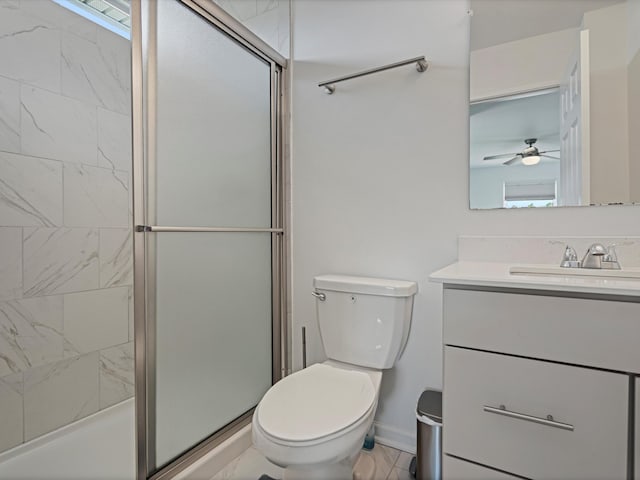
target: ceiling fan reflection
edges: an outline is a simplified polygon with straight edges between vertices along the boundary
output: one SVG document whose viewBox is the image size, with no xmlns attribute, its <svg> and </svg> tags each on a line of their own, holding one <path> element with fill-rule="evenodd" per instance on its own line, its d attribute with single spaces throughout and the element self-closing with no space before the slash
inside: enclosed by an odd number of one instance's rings
<svg viewBox="0 0 640 480">
<path fill-rule="evenodd" d="M 512 165 L 519 161 L 521 161 L 523 165 L 530 166 L 535 165 L 539 163 L 542 157 L 559 160 L 559 157 L 550 156 L 545 154 L 561 151 L 559 149 L 553 150 L 540 151 L 534 145 L 537 141 L 536 137 L 523 140 L 527 147 L 522 152 L 501 154 L 489 156 L 485 156 L 482 160 L 487 161 L 512 157 L 503 163 L 503 165 Z"/>
</svg>

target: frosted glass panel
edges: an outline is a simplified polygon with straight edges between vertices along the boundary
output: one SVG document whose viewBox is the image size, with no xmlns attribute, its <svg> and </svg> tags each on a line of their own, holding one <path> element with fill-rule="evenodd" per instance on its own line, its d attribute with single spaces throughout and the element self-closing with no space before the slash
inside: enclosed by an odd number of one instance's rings
<svg viewBox="0 0 640 480">
<path fill-rule="evenodd" d="M 247 233 L 157 233 L 156 238 L 156 337 L 156 448 L 157 466 L 163 465 L 256 405 L 271 384 L 271 234 Z"/>
<path fill-rule="evenodd" d="M 270 95 L 271 81 L 270 66 L 219 31 L 206 21 L 176 1 L 162 1 L 158 4 L 157 129 L 156 193 L 156 225 L 200 226 L 271 227 L 271 109 Z"/>
</svg>

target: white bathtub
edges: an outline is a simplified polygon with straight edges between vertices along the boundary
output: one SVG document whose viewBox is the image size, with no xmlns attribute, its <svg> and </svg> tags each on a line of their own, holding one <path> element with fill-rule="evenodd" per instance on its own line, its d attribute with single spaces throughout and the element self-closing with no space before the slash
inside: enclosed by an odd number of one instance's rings
<svg viewBox="0 0 640 480">
<path fill-rule="evenodd" d="M 134 398 L 121 403 L 8 451 L 0 455 L 0 479 L 7 480 L 135 480 Z"/>
</svg>

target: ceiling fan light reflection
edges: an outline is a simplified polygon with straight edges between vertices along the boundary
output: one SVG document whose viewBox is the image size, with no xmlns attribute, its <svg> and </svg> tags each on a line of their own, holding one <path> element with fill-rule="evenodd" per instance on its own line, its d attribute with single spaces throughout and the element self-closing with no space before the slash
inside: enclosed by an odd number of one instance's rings
<svg viewBox="0 0 640 480">
<path fill-rule="evenodd" d="M 527 166 L 537 165 L 540 161 L 540 156 L 536 155 L 532 155 L 530 156 L 526 156 L 522 158 L 522 163 Z"/>
</svg>

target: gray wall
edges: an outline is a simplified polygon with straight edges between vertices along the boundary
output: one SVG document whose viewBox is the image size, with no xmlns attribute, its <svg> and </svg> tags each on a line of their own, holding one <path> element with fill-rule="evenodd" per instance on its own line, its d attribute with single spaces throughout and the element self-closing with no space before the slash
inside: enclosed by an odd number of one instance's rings
<svg viewBox="0 0 640 480">
<path fill-rule="evenodd" d="M 131 298 L 132 292 L 130 177 L 130 42 L 47 0 L 13 0 L 0 3 L 0 406 L 0 452 L 126 399 L 133 394 L 133 363 Z"/>
</svg>

